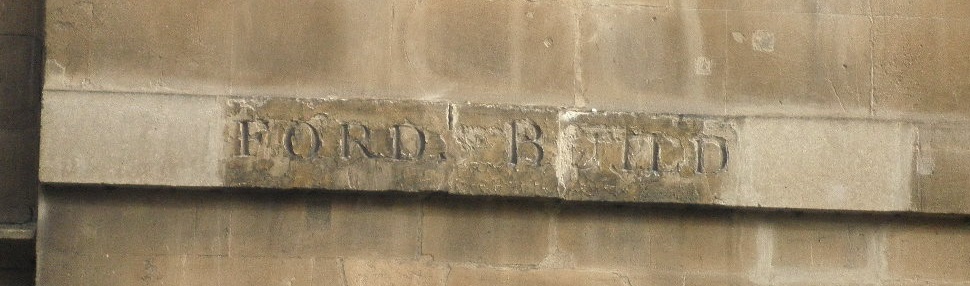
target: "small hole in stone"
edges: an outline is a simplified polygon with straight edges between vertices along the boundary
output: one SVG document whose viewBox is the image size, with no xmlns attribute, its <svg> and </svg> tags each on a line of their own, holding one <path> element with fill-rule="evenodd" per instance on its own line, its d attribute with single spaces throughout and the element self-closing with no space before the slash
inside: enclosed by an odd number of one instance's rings
<svg viewBox="0 0 970 286">
<path fill-rule="evenodd" d="M 843 69 L 847 69 L 848 67 L 848 65 L 847 64 L 843 64 L 842 67 Z"/>
</svg>

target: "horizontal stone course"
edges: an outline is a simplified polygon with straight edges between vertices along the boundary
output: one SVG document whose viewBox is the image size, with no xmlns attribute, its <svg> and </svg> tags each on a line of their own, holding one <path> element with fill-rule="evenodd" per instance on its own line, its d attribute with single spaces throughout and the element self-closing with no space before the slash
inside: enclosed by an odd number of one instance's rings
<svg viewBox="0 0 970 286">
<path fill-rule="evenodd" d="M 387 194 L 259 191 L 227 188 L 215 191 L 86 186 L 56 186 L 43 189 L 38 242 L 38 280 L 41 285 L 129 285 L 133 284 L 194 285 L 230 284 L 235 285 L 402 285 L 727 285 L 962 285 L 970 282 L 967 272 L 968 224 L 961 218 L 850 213 L 816 213 L 554 202 L 440 195 Z M 0 268 L 32 263 L 27 255 L 1 248 Z M 148 209 L 154 210 L 158 218 L 146 219 Z M 305 206 L 330 204 L 330 208 L 309 208 Z M 232 213 L 230 225 L 221 214 Z M 205 250 L 204 243 L 216 250 Z"/>
<path fill-rule="evenodd" d="M 521 197 L 542 197 L 568 200 L 671 203 L 779 208 L 906 212 L 967 213 L 961 201 L 944 199 L 965 193 L 956 176 L 964 165 L 957 159 L 966 148 L 960 134 L 968 132 L 960 124 L 898 121 L 818 118 L 737 117 L 614 112 L 548 107 L 357 99 L 338 100 L 259 97 L 156 96 L 152 95 L 47 91 L 46 96 L 40 171 L 43 182 L 206 187 L 220 186 L 411 192 L 444 191 L 458 194 Z"/>
</svg>

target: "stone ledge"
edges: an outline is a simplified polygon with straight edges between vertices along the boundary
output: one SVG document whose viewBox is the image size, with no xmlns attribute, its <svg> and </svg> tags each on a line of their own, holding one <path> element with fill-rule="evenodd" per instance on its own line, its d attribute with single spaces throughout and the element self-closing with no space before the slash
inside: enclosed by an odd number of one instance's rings
<svg viewBox="0 0 970 286">
<path fill-rule="evenodd" d="M 950 125 L 901 121 L 822 118 L 743 117 L 607 112 L 547 107 L 387 100 L 230 97 L 46 91 L 44 101 L 41 160 L 41 182 L 63 183 L 197 187 L 238 187 L 328 189 L 371 191 L 444 191 L 456 194 L 554 198 L 576 201 L 644 202 L 777 208 L 891 212 L 970 213 L 970 204 L 934 202 L 959 195 L 961 184 L 953 175 L 966 165 L 940 156 L 969 149 L 957 136 L 966 130 L 939 132 L 940 128 L 958 128 Z"/>
</svg>

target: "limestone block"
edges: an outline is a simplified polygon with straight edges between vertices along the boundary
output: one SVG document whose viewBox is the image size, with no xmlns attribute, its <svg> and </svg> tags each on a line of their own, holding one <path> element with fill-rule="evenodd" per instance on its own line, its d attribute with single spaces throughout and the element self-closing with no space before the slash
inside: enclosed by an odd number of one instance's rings
<svg viewBox="0 0 970 286">
<path fill-rule="evenodd" d="M 10 0 L 0 3 L 0 35 L 24 35 L 28 36 L 37 35 L 40 29 L 41 19 L 40 15 L 43 2 L 34 0 Z"/>
<path fill-rule="evenodd" d="M 202 94 L 226 94 L 230 89 L 230 62 L 233 15 L 229 0 L 205 1 L 184 0 L 160 2 L 133 2 L 121 4 L 106 0 L 82 1 L 46 0 L 46 42 L 47 48 L 45 89 L 122 91 L 127 92 L 156 92 Z"/>
<path fill-rule="evenodd" d="M 460 102 L 535 104 L 564 106 L 573 104 L 574 61 L 576 45 L 576 17 L 571 5 L 560 1 L 493 1 L 483 0 L 461 1 L 434 0 L 430 1 L 401 1 L 396 9 L 400 18 L 395 22 L 394 81 L 392 85 L 394 90 L 405 90 L 423 99 L 445 98 Z"/>
<path fill-rule="evenodd" d="M 858 220 L 848 220 L 832 218 L 814 218 L 810 221 L 791 218 L 777 220 L 772 226 L 773 237 L 771 265 L 777 269 L 787 268 L 792 269 L 801 269 L 807 272 L 813 270 L 839 270 L 862 269 L 876 266 L 877 260 L 869 255 L 879 245 L 873 242 L 877 234 L 875 226 Z"/>
<path fill-rule="evenodd" d="M 736 157 L 744 158 L 741 187 L 735 191 L 727 191 L 722 195 L 726 205 L 746 205 L 750 206 L 821 209 L 888 211 L 907 211 L 911 209 L 912 183 L 912 166 L 916 139 L 914 126 L 906 123 L 871 121 L 776 119 L 762 119 L 752 118 L 745 121 L 740 133 L 741 151 Z"/>
<path fill-rule="evenodd" d="M 871 24 L 868 17 L 860 16 L 739 11 L 727 13 L 727 33 L 729 38 L 723 45 L 726 50 L 727 65 L 721 68 L 730 71 L 725 80 L 726 101 L 730 112 L 749 114 L 755 113 L 788 114 L 823 114 L 845 116 L 861 116 L 869 113 L 871 90 L 871 48 L 869 42 Z"/>
<path fill-rule="evenodd" d="M 970 81 L 965 76 L 970 70 L 970 60 L 965 57 L 970 48 L 965 44 L 970 38 L 965 32 L 970 26 L 970 19 L 956 19 L 889 17 L 879 17 L 874 20 L 873 37 L 874 44 L 875 106 L 877 113 L 888 115 L 922 113 L 935 117 L 952 118 L 965 118 L 970 110 L 970 100 L 964 95 L 970 92 Z"/>
<path fill-rule="evenodd" d="M 699 274 L 678 273 L 674 274 L 633 275 L 630 278 L 630 285 L 635 286 L 655 286 L 672 285 L 695 286 L 711 285 L 728 286 L 753 286 L 758 284 L 747 280 L 743 275 L 717 274 Z"/>
<path fill-rule="evenodd" d="M 420 230 L 420 208 L 411 201 L 377 197 L 339 197 L 318 193 L 254 193 L 240 196 L 233 204 L 229 226 L 229 238 L 233 243 L 233 253 L 246 256 L 258 256 L 270 253 L 279 257 L 356 257 L 413 258 L 418 254 Z"/>
<path fill-rule="evenodd" d="M 458 267 L 460 268 L 453 268 L 448 277 L 447 285 L 454 286 L 462 285 L 473 286 L 499 285 L 518 286 L 568 286 L 591 285 L 614 286 L 628 285 L 620 275 L 608 272 L 565 270 L 532 270 L 528 271 L 516 270 L 504 270 L 481 268 Z"/>
<path fill-rule="evenodd" d="M 183 272 L 180 285 L 321 285 L 341 285 L 342 279 L 333 275 L 340 272 L 340 265 L 338 261 L 301 258 L 251 257 L 203 257 L 187 257 L 183 263 L 177 269 Z"/>
<path fill-rule="evenodd" d="M 449 157 L 456 161 L 451 180 L 450 191 L 461 194 L 554 197 L 559 195 L 555 170 L 561 166 L 557 159 L 560 154 L 557 143 L 559 139 L 558 124 L 558 109 L 547 108 L 468 104 L 455 106 L 453 110 L 452 139 Z"/>
<path fill-rule="evenodd" d="M 351 286 L 362 286 L 375 285 L 398 286 L 418 285 L 439 286 L 445 285 L 444 282 L 450 271 L 444 265 L 432 263 L 427 261 L 406 261 L 384 260 L 347 260 L 344 264 L 344 271 L 346 275 L 346 285 Z"/>
<path fill-rule="evenodd" d="M 548 254 L 548 241 L 551 217 L 542 203 L 534 203 L 498 200 L 484 200 L 466 201 L 458 205 L 451 200 L 438 199 L 429 201 L 425 207 L 422 229 L 422 254 L 430 255 L 439 261 L 470 262 L 503 265 L 539 264 Z"/>
<path fill-rule="evenodd" d="M 942 16 L 943 11 L 948 7 L 944 5 L 960 1 L 946 0 L 912 1 L 908 0 L 874 0 L 870 2 L 873 15 L 886 16 L 909 17 L 934 18 Z"/>
<path fill-rule="evenodd" d="M 970 252 L 970 232 L 966 227 L 966 223 L 954 220 L 941 220 L 932 222 L 922 221 L 905 222 L 895 225 L 888 230 L 886 246 L 886 261 L 891 278 L 902 280 L 914 280 L 948 282 L 963 282 L 970 281 L 970 274 L 966 270 L 970 265 L 970 260 L 967 259 Z"/>
<path fill-rule="evenodd" d="M 923 126 L 919 129 L 919 142 L 915 168 L 917 184 L 917 190 L 913 200 L 919 210 L 925 212 L 954 213 L 965 213 L 970 207 L 970 197 L 965 194 L 970 187 L 970 182 L 967 178 L 970 173 L 970 131 L 963 126 L 958 126 L 939 124 L 935 125 Z"/>
<path fill-rule="evenodd" d="M 362 190 L 440 190 L 446 187 L 452 165 L 447 149 L 450 107 L 444 104 L 410 102 L 298 100 L 241 100 L 230 100 L 227 113 L 231 123 L 226 137 L 239 138 L 227 150 L 226 184 L 231 186 L 292 187 L 310 188 L 315 187 Z"/>
<path fill-rule="evenodd" d="M 38 264 L 36 285 L 162 285 L 181 284 L 183 257 L 177 256 L 112 255 L 98 254 L 79 254 L 64 253 L 57 255 L 52 255 L 46 260 Z M 212 275 L 213 271 L 205 274 Z M 217 278 L 213 274 L 212 278 Z"/>
<path fill-rule="evenodd" d="M 97 183 L 120 183 L 150 185 L 213 186 L 223 184 L 218 163 L 223 155 L 221 134 L 225 128 L 222 105 L 213 97 L 173 96 L 157 96 L 146 94 L 104 93 L 93 96 L 76 92 L 46 91 L 44 97 L 45 112 L 42 119 L 40 176 L 44 182 Z"/>
<path fill-rule="evenodd" d="M 652 6 L 634 9 L 623 5 L 594 5 L 585 9 L 582 24 L 582 74 L 584 92 L 580 101 L 588 101 L 588 107 L 610 110 L 638 110 L 683 113 L 719 113 L 723 111 L 724 81 L 729 72 L 724 51 L 728 36 L 723 12 L 704 10 L 675 10 Z"/>
<path fill-rule="evenodd" d="M 333 95 L 335 90 L 341 90 L 340 97 L 379 94 L 387 90 L 390 73 L 391 36 L 394 0 L 364 1 L 345 0 L 339 1 L 328 0 L 272 2 L 247 0 L 232 2 L 231 33 L 232 90 L 234 95 L 278 95 L 307 96 Z"/>
<path fill-rule="evenodd" d="M 716 203 L 724 190 L 738 189 L 739 177 L 743 170 L 739 160 L 732 157 L 738 154 L 738 123 L 729 119 L 709 119 L 700 117 L 655 115 L 601 112 L 565 112 L 560 118 L 562 150 L 556 172 L 557 177 L 564 190 L 560 197 L 573 200 L 638 201 L 684 203 Z"/>
<path fill-rule="evenodd" d="M 40 208 L 39 220 L 43 222 L 38 228 L 38 250 L 60 253 L 73 253 L 89 255 L 138 255 L 145 256 L 168 255 L 227 255 L 230 250 L 230 236 L 227 232 L 229 225 L 229 213 L 224 205 L 213 201 L 213 193 L 187 191 L 172 193 L 166 193 L 155 190 L 139 190 L 123 193 L 107 190 L 88 190 L 79 198 L 74 187 L 46 188 Z"/>
<path fill-rule="evenodd" d="M 729 214 L 714 212 L 694 212 L 681 210 L 663 209 L 650 210 L 627 207 L 612 207 L 607 211 L 591 207 L 569 207 L 562 210 L 557 223 L 557 234 L 558 248 L 568 265 L 584 268 L 624 270 L 634 274 L 646 271 L 686 271 L 708 273 L 734 273 L 746 271 L 753 266 L 755 246 L 751 229 L 733 221 Z"/>
</svg>

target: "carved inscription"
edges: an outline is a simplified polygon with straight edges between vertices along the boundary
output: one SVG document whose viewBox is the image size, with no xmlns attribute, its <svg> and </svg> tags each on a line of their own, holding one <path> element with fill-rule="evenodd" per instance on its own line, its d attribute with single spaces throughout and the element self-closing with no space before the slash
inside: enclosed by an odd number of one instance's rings
<svg viewBox="0 0 970 286">
<path fill-rule="evenodd" d="M 241 98 L 228 101 L 226 136 L 230 146 L 227 158 L 226 181 L 237 186 L 365 190 L 442 191 L 466 194 L 555 197 L 582 200 L 689 202 L 711 197 L 731 172 L 737 139 L 731 120 L 621 113 L 588 113 L 553 108 L 465 104 L 461 105 L 404 101 L 359 100 L 275 99 L 262 100 Z"/>
</svg>

